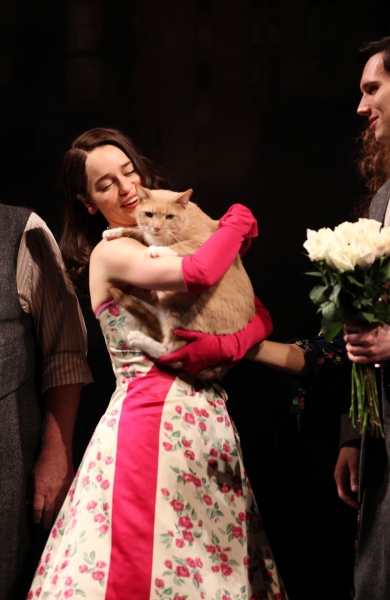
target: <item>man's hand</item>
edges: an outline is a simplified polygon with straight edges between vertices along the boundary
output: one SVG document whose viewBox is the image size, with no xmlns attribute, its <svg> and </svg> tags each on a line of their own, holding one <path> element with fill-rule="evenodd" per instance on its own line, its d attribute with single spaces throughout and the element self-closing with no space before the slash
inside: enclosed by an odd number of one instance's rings
<svg viewBox="0 0 390 600">
<path fill-rule="evenodd" d="M 73 432 L 81 390 L 81 384 L 66 384 L 47 389 L 44 395 L 46 404 L 42 440 L 42 448 L 34 467 L 30 486 L 29 501 L 33 506 L 33 518 L 35 523 L 42 522 L 44 527 L 50 528 L 60 509 L 70 486 L 74 475 L 72 463 L 72 440 Z"/>
<path fill-rule="evenodd" d="M 344 338 L 349 359 L 354 362 L 360 364 L 365 364 L 390 360 L 390 328 L 388 324 L 383 324 L 367 325 L 354 321 L 347 321 L 344 325 Z"/>
<path fill-rule="evenodd" d="M 357 510 L 361 509 L 358 501 L 359 481 L 360 448 L 352 446 L 343 446 L 340 451 L 338 460 L 336 464 L 334 475 L 337 487 L 337 491 L 340 498 L 350 506 Z"/>
<path fill-rule="evenodd" d="M 65 450 L 60 448 L 56 451 L 47 452 L 43 449 L 36 462 L 32 475 L 30 495 L 30 501 L 33 507 L 33 519 L 36 524 L 41 522 L 45 528 L 50 528 L 62 505 L 72 482 L 74 475 L 74 471 L 72 463 L 68 458 Z"/>
</svg>

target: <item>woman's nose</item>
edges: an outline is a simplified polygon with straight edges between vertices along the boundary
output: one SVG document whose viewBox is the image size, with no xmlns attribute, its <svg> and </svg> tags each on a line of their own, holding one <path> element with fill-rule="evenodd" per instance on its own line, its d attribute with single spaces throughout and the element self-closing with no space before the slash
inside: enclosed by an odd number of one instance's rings
<svg viewBox="0 0 390 600">
<path fill-rule="evenodd" d="M 122 194 L 126 194 L 133 189 L 131 188 L 134 187 L 134 183 L 128 178 L 121 178 L 119 181 L 119 192 Z"/>
</svg>

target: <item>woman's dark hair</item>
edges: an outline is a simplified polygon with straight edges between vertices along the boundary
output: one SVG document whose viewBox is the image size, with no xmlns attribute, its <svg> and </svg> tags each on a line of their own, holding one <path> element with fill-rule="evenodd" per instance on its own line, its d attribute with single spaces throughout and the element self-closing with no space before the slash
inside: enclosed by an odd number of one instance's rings
<svg viewBox="0 0 390 600">
<path fill-rule="evenodd" d="M 375 138 L 375 133 L 367 128 L 362 131 L 359 139 L 360 145 L 360 153 L 358 159 L 359 170 L 365 181 L 369 191 L 368 197 L 364 199 L 360 207 L 360 212 L 367 214 L 370 201 L 379 188 L 390 178 L 390 147 L 386 144 L 378 143 Z M 384 70 L 390 75 L 390 36 L 376 41 L 369 42 L 364 44 L 358 53 L 362 68 L 370 58 L 376 54 L 382 53 L 383 64 Z"/>
<path fill-rule="evenodd" d="M 66 269 L 77 290 L 82 293 L 88 294 L 88 275 L 90 254 L 97 243 L 101 240 L 102 232 L 108 224 L 99 212 L 95 215 L 91 216 L 76 195 L 87 196 L 87 180 L 85 167 L 86 159 L 89 153 L 99 146 L 112 145 L 118 147 L 132 161 L 135 171 L 139 174 L 142 184 L 149 189 L 170 188 L 170 182 L 160 167 L 150 160 L 146 158 L 129 138 L 119 130 L 108 128 L 94 128 L 80 135 L 74 140 L 63 161 L 62 174 L 65 193 L 65 215 L 63 228 L 59 244 L 63 257 Z"/>
</svg>

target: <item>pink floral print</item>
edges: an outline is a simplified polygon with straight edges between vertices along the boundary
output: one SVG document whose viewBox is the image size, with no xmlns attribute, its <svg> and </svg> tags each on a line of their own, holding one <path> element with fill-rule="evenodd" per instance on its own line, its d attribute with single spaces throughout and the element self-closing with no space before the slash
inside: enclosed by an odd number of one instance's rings
<svg viewBox="0 0 390 600">
<path fill-rule="evenodd" d="M 287 596 L 282 585 L 237 445 L 239 440 L 226 409 L 224 391 L 212 386 L 198 387 L 195 381 L 187 377 L 183 380 L 177 377 L 164 400 L 162 416 L 159 423 L 157 484 L 155 492 L 154 514 L 144 513 L 145 525 L 153 521 L 152 573 L 149 600 L 286 600 Z M 118 500 L 115 494 L 115 478 L 117 459 L 117 438 L 120 427 L 123 402 L 134 381 L 145 376 L 153 366 L 151 360 L 140 352 L 127 348 L 126 339 L 129 329 L 142 329 L 141 325 L 119 305 L 112 303 L 102 310 L 99 317 L 117 380 L 117 389 L 91 440 L 68 495 L 52 530 L 29 593 L 28 600 L 79 598 L 102 600 L 106 597 L 110 579 L 113 509 Z M 143 445 L 143 439 L 129 439 L 128 444 Z"/>
</svg>

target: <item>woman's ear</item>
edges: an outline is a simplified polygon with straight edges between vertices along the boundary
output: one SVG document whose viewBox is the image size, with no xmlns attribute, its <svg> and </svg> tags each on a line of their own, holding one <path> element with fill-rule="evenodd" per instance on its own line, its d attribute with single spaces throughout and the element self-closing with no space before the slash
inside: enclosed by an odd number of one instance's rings
<svg viewBox="0 0 390 600">
<path fill-rule="evenodd" d="M 97 209 L 91 202 L 88 196 L 84 196 L 80 194 L 75 195 L 79 201 L 84 205 L 89 213 L 89 214 L 94 215 L 97 213 Z"/>
</svg>

